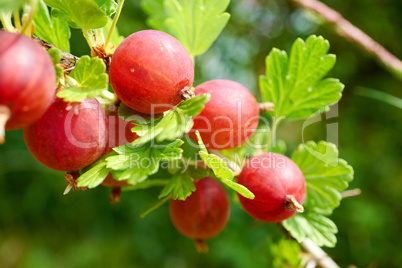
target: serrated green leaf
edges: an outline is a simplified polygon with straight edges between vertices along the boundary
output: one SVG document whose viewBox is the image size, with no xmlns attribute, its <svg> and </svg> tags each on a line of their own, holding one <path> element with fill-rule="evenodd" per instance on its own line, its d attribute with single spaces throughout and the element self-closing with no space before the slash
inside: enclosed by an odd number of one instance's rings
<svg viewBox="0 0 402 268">
<path fill-rule="evenodd" d="M 94 165 L 77 179 L 77 186 L 79 187 L 83 187 L 94 188 L 102 183 L 103 181 L 107 176 L 111 169 L 106 167 L 106 162 L 102 161 L 98 162 L 100 163 Z"/>
<path fill-rule="evenodd" d="M 140 211 L 140 217 L 143 218 L 149 214 L 151 212 L 155 210 L 161 206 L 165 203 L 170 200 L 170 196 L 168 196 L 163 199 L 159 199 L 151 203 L 145 207 Z"/>
<path fill-rule="evenodd" d="M 321 113 L 327 111 L 330 105 L 338 102 L 341 97 L 344 86 L 336 79 L 329 78 L 321 80 L 333 67 L 336 60 L 334 55 L 328 54 L 329 44 L 322 36 L 318 37 L 312 34 L 305 42 L 299 38 L 293 44 L 289 59 L 286 52 L 274 48 L 269 54 L 266 59 L 266 75 L 260 77 L 260 88 L 262 95 L 264 101 L 275 103 L 275 111 L 269 113 L 276 118 L 297 119 L 306 118 L 316 113 Z"/>
<path fill-rule="evenodd" d="M 159 165 L 160 161 L 167 161 L 181 158 L 182 154 L 182 149 L 178 148 L 184 143 L 180 140 L 176 140 L 169 142 L 160 142 L 160 143 L 151 141 L 141 145 L 135 146 L 131 144 L 128 144 L 114 148 L 114 151 L 118 153 L 118 155 L 111 156 L 106 159 L 107 164 L 106 167 L 115 170 L 123 170 L 116 179 L 121 181 L 126 179 L 129 184 L 135 185 L 142 182 L 147 179 L 150 175 L 155 174 L 159 169 Z"/>
<path fill-rule="evenodd" d="M 86 98 L 94 98 L 98 96 L 103 90 L 107 90 L 108 86 L 108 75 L 105 73 L 106 67 L 104 63 L 101 59 L 97 58 L 91 58 L 88 56 L 83 56 L 76 64 L 74 70 L 70 74 L 71 77 L 75 79 L 79 87 L 72 87 L 64 89 L 56 94 L 58 97 L 70 102 L 79 102 Z"/>
<path fill-rule="evenodd" d="M 38 37 L 47 42 L 54 45 L 59 48 L 66 52 L 70 52 L 70 48 L 69 39 L 71 34 L 70 29 L 66 21 L 60 19 L 56 17 L 52 14 L 52 16 L 49 15 L 48 7 L 46 5 L 43 0 L 38 0 L 38 10 L 34 18 L 35 28 L 34 34 Z"/>
<path fill-rule="evenodd" d="M 329 218 L 313 211 L 311 212 L 306 212 L 302 214 L 297 214 L 290 218 L 286 220 L 282 223 L 286 230 L 300 243 L 308 237 L 319 246 L 334 247 L 337 241 L 335 234 L 339 231 L 336 226 Z"/>
<path fill-rule="evenodd" d="M 0 15 L 5 13 L 12 12 L 20 8 L 23 4 L 29 2 L 26 0 L 3 0 L 1 1 L 0 2 Z"/>
<path fill-rule="evenodd" d="M 196 190 L 195 186 L 191 178 L 185 173 L 178 173 L 173 176 L 169 182 L 162 190 L 158 198 L 162 198 L 171 195 L 172 200 L 173 199 L 184 200 L 189 196 L 190 196 L 192 192 Z"/>
<path fill-rule="evenodd" d="M 205 103 L 209 100 L 210 95 L 206 94 L 202 94 L 182 102 L 174 108 L 166 113 L 164 117 L 159 119 L 153 120 L 147 124 L 139 124 L 131 130 L 141 137 L 132 143 L 135 146 L 144 144 L 154 139 L 159 142 L 166 140 L 173 140 L 180 137 L 191 130 L 193 123 L 192 117 L 200 113 L 204 107 Z"/>
<path fill-rule="evenodd" d="M 186 48 L 193 57 L 201 54 L 209 48 L 219 35 L 227 23 L 230 17 L 228 13 L 224 12 L 228 7 L 230 0 L 164 0 L 164 9 L 167 19 L 165 20 L 165 24 L 168 28 L 170 33 L 178 39 Z"/>
<path fill-rule="evenodd" d="M 60 62 L 61 58 L 61 51 L 58 49 L 54 47 L 53 47 L 48 50 L 48 53 L 51 58 L 55 68 L 56 76 L 56 81 L 60 81 L 59 80 L 63 75 L 63 70 L 60 66 L 56 65 Z"/>
<path fill-rule="evenodd" d="M 94 0 L 100 9 L 104 11 L 108 17 L 109 16 L 110 16 L 116 12 L 117 8 L 117 3 L 113 0 Z"/>
<path fill-rule="evenodd" d="M 348 187 L 348 183 L 353 180 L 353 169 L 346 161 L 338 158 L 338 150 L 334 144 L 321 141 L 317 144 L 314 142 L 310 141 L 301 145 L 300 145 L 292 157 L 292 159 L 301 169 L 306 180 L 307 188 L 307 194 L 306 199 L 303 205 L 308 208 L 331 209 L 338 207 L 342 198 L 340 191 L 344 190 Z"/>
<path fill-rule="evenodd" d="M 197 138 L 200 149 L 199 153 L 201 158 L 209 168 L 211 168 L 217 178 L 221 179 L 221 181 L 234 190 L 243 196 L 250 199 L 254 199 L 254 194 L 245 187 L 233 181 L 234 175 L 231 169 L 227 165 L 224 160 L 217 156 L 213 154 L 209 154 L 204 144 L 200 135 L 199 131 L 196 131 Z"/>
<path fill-rule="evenodd" d="M 97 3 L 93 0 L 73 0 L 75 1 L 67 0 L 44 0 L 47 5 L 53 8 L 52 15 L 68 22 L 71 27 L 76 28 L 80 28 L 84 30 L 96 29 L 104 27 L 108 22 L 108 18 L 106 14 L 102 9 L 98 7 Z"/>
</svg>

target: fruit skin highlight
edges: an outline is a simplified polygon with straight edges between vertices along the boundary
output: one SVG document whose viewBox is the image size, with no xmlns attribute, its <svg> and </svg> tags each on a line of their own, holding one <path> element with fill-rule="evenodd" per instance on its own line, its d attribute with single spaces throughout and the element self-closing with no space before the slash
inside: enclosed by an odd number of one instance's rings
<svg viewBox="0 0 402 268">
<path fill-rule="evenodd" d="M 280 222 L 291 217 L 297 212 L 303 212 L 302 204 L 305 198 L 306 192 L 306 183 L 302 172 L 296 164 L 290 159 L 283 155 L 275 153 L 269 153 L 253 157 L 249 159 L 238 177 L 237 183 L 242 184 L 252 192 L 255 196 L 253 200 L 245 198 L 238 194 L 240 202 L 244 209 L 253 217 L 259 220 L 267 222 Z"/>
<path fill-rule="evenodd" d="M 39 162 L 48 167 L 55 170 L 69 172 L 76 171 L 91 164 L 99 158 L 104 152 L 108 138 L 107 118 L 104 110 L 96 99 L 85 99 L 80 103 L 66 103 L 61 99 L 56 97 L 53 103 L 45 113 L 38 121 L 24 129 L 24 136 L 26 144 L 30 152 Z"/>
<path fill-rule="evenodd" d="M 21 128 L 29 125 L 36 121 L 46 110 L 52 102 L 55 92 L 56 79 L 55 70 L 51 59 L 47 52 L 37 43 L 33 40 L 24 35 L 1 31 L 0 32 L 0 122 L 0 139 L 4 138 L 4 129 L 11 130 Z"/>
<path fill-rule="evenodd" d="M 208 239 L 213 237 L 220 233 L 224 228 L 228 221 L 230 213 L 230 205 L 227 193 L 224 187 L 216 180 L 210 177 L 206 177 L 199 180 L 194 181 L 197 190 L 184 200 L 170 200 L 170 214 L 172 222 L 175 227 L 179 232 L 188 237 L 196 240 L 198 249 L 200 252 L 207 250 L 206 245 L 202 243 L 204 239 Z"/>
<path fill-rule="evenodd" d="M 110 82 L 115 92 L 121 101 L 131 108 L 139 112 L 150 114 L 154 114 L 161 113 L 170 109 L 181 101 L 181 91 L 184 89 L 190 89 L 194 79 L 194 70 L 193 63 L 190 56 L 182 44 L 172 36 L 163 32 L 154 30 L 144 30 L 135 33 L 129 36 L 118 46 L 113 55 L 110 67 Z"/>
<path fill-rule="evenodd" d="M 206 93 L 211 95 L 209 102 L 206 103 L 203 111 L 198 115 L 193 118 L 194 122 L 193 128 L 189 134 L 196 142 L 197 140 L 195 133 L 198 129 L 205 145 L 209 149 L 216 149 L 220 150 L 234 148 L 239 146 L 248 140 L 253 134 L 258 125 L 259 117 L 259 113 L 258 104 L 255 98 L 247 88 L 237 82 L 229 80 L 212 80 L 203 83 L 197 86 L 194 91 L 195 95 L 200 95 Z"/>
</svg>

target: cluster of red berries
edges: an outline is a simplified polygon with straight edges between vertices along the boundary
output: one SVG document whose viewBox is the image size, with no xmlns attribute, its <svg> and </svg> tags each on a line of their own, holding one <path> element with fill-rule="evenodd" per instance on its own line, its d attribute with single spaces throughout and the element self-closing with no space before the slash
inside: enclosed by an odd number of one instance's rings
<svg viewBox="0 0 402 268">
<path fill-rule="evenodd" d="M 79 103 L 67 103 L 55 96 L 55 72 L 51 59 L 41 46 L 31 39 L 21 35 L 0 31 L 0 128 L 11 129 L 24 128 L 24 136 L 28 149 L 37 160 L 49 168 L 60 171 L 73 172 L 88 166 L 114 147 L 134 141 L 138 136 L 130 131 L 132 124 L 119 118 L 116 111 L 105 111 L 96 99 L 86 99 Z M 121 101 L 129 107 L 139 112 L 149 114 L 157 114 L 167 111 L 182 101 L 184 95 L 190 93 L 194 78 L 194 69 L 192 59 L 181 43 L 168 34 L 153 30 L 145 30 L 130 35 L 118 47 L 113 55 L 110 67 L 110 82 L 114 91 Z M 259 111 L 257 101 L 247 88 L 236 82 L 228 80 L 212 80 L 199 85 L 192 91 L 196 95 L 210 93 L 210 100 L 200 114 L 194 118 L 194 125 L 189 134 L 196 141 L 195 130 L 199 131 L 207 148 L 220 150 L 234 148 L 244 144 L 253 134 L 259 122 Z M 273 153 L 268 153 L 249 159 L 238 178 L 238 182 L 248 188 L 256 197 L 252 200 L 239 196 L 240 203 L 250 215 L 260 220 L 270 222 L 278 222 L 291 217 L 296 211 L 301 211 L 306 191 L 305 181 L 302 173 L 295 163 L 285 156 Z M 208 177 L 195 181 L 196 191 L 184 201 L 171 200 L 170 207 L 171 217 L 174 225 L 181 233 L 197 240 L 200 250 L 204 249 L 201 240 L 213 237 L 223 230 L 229 218 L 229 199 L 225 189 L 217 180 Z M 126 186 L 126 182 L 116 182 L 110 174 L 103 183 L 107 186 L 114 187 Z"/>
</svg>

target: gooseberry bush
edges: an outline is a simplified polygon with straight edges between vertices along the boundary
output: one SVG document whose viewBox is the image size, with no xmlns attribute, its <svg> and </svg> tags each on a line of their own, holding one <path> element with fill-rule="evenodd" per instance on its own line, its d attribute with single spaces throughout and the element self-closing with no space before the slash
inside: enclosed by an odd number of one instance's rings
<svg viewBox="0 0 402 268">
<path fill-rule="evenodd" d="M 187 0 L 142 0 L 142 7 L 149 16 L 147 22 L 152 29 L 135 32 L 125 38 L 119 35 L 116 26 L 124 1 L 102 0 L 45 0 L 29 1 L 19 0 L 5 2 L 0 5 L 3 28 L 0 32 L 0 135 L 3 142 L 4 130 L 23 128 L 26 145 L 34 157 L 41 163 L 51 169 L 67 172 L 65 178 L 68 184 L 65 194 L 71 189 L 92 189 L 102 185 L 113 188 L 111 201 L 118 202 L 120 194 L 161 186 L 159 198 L 142 210 L 141 218 L 169 201 L 172 222 L 179 232 L 195 240 L 200 251 L 206 251 L 204 240 L 219 235 L 229 219 L 230 206 L 242 206 L 249 215 L 259 221 L 274 223 L 284 232 L 275 254 L 279 255 L 296 245 L 296 254 L 276 256 L 284 262 L 279 267 L 300 262 L 302 257 L 299 245 L 308 240 L 319 246 L 335 247 L 337 228 L 329 217 L 342 199 L 342 193 L 353 178 L 353 168 L 344 160 L 339 158 L 336 145 L 325 141 L 306 141 L 289 155 L 283 143 L 277 143 L 276 131 L 282 122 L 306 119 L 326 112 L 340 100 L 343 86 L 336 78 L 324 78 L 335 65 L 336 57 L 328 52 L 330 43 L 321 36 L 310 36 L 306 40 L 296 39 L 289 53 L 274 47 L 266 58 L 266 73 L 259 78 L 260 104 L 247 88 L 239 83 L 219 77 L 197 85 L 194 81 L 194 63 L 209 48 L 224 28 L 231 16 L 225 12 L 230 0 L 215 1 Z M 92 52 L 79 58 L 70 53 L 70 28 L 80 28 Z M 230 200 L 227 191 L 236 192 L 238 198 Z"/>
</svg>

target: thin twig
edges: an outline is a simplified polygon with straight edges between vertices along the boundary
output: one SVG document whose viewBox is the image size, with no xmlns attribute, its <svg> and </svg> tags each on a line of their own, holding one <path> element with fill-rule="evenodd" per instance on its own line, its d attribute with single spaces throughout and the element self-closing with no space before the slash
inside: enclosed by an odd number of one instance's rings
<svg viewBox="0 0 402 268">
<path fill-rule="evenodd" d="M 302 242 L 300 244 L 304 250 L 312 255 L 317 262 L 318 266 L 324 268 L 339 268 L 339 266 L 329 257 L 325 251 L 324 251 L 316 244 L 311 240 L 311 239 L 307 238 Z"/>
<path fill-rule="evenodd" d="M 339 13 L 317 0 L 289 0 L 300 6 L 317 14 L 322 16 L 326 21 L 336 27 L 339 35 L 352 42 L 357 44 L 379 60 L 390 71 L 398 78 L 402 80 L 402 61 L 395 56 L 361 30 L 352 24 Z"/>
</svg>

